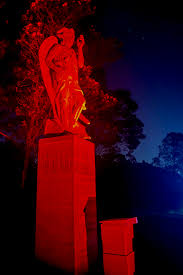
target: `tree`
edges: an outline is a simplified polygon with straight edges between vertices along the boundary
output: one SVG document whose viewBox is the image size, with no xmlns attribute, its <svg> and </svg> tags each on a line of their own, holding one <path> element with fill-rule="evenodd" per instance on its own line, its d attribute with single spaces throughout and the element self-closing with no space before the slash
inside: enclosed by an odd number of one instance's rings
<svg viewBox="0 0 183 275">
<path fill-rule="evenodd" d="M 96 149 L 96 154 L 104 158 L 110 158 L 113 154 L 113 160 L 117 161 L 121 159 L 121 154 L 131 161 L 135 161 L 135 160 L 132 154 L 139 144 L 141 140 L 145 138 L 145 136 L 143 133 L 143 129 L 144 125 L 136 116 L 136 112 L 138 108 L 137 103 L 132 99 L 129 91 L 123 90 L 115 90 L 117 91 L 112 91 L 112 93 L 118 101 L 116 105 L 108 111 L 109 110 L 104 110 L 103 112 L 99 113 L 97 118 L 90 127 L 91 132 L 93 137 L 95 137 Z"/>
<path fill-rule="evenodd" d="M 32 150 L 36 151 L 37 147 L 36 139 L 44 132 L 44 126 L 46 121 L 52 114 L 51 106 L 41 75 L 38 54 L 39 49 L 41 44 L 45 38 L 56 33 L 57 30 L 64 26 L 74 28 L 76 31 L 76 36 L 79 35 L 80 27 L 80 22 L 85 18 L 93 14 L 94 10 L 91 5 L 90 0 L 70 0 L 65 1 L 61 0 L 49 1 L 36 0 L 35 2 L 32 2 L 30 7 L 23 16 L 23 22 L 24 26 L 17 43 L 20 45 L 21 51 L 20 50 L 21 62 L 15 68 L 16 75 L 19 80 L 17 84 L 17 107 L 16 111 L 17 117 L 22 117 L 22 124 L 26 132 L 26 149 L 24 174 L 26 173 L 29 157 Z M 92 68 L 86 64 L 80 75 L 80 85 L 85 95 L 87 103 L 87 113 L 86 115 L 91 121 L 95 115 L 95 111 L 100 112 L 115 105 L 117 101 L 112 95 L 108 95 L 101 87 L 97 81 L 92 76 Z M 91 26 L 87 34 L 89 38 L 92 32 L 93 36 L 95 32 Z M 95 42 L 97 42 L 101 40 L 99 35 Z"/>
<path fill-rule="evenodd" d="M 166 136 L 162 141 L 161 145 L 159 147 L 159 152 L 158 156 L 153 159 L 152 164 L 155 166 L 168 169 L 169 170 L 177 173 L 182 176 L 183 176 L 183 133 L 179 133 L 171 132 L 166 135 Z"/>
<path fill-rule="evenodd" d="M 64 26 L 75 28 L 77 37 L 80 33 L 84 33 L 86 40 L 84 51 L 86 59 L 86 64 L 79 74 L 80 85 L 85 95 L 87 103 L 86 117 L 91 121 L 91 125 L 88 130 L 96 144 L 97 151 L 100 155 L 100 151 L 101 146 L 114 156 L 123 154 L 132 159 L 132 152 L 138 145 L 143 137 L 143 124 L 136 117 L 135 113 L 137 109 L 137 105 L 131 98 L 129 92 L 111 92 L 106 89 L 106 85 L 99 84 L 96 80 L 102 77 L 98 73 L 103 73 L 102 67 L 105 62 L 113 62 L 121 56 L 121 44 L 115 39 L 103 39 L 100 33 L 95 32 L 94 28 L 89 19 L 95 13 L 95 7 L 92 7 L 90 0 L 69 0 L 65 1 L 61 0 L 49 1 L 37 0 L 32 2 L 26 13 L 22 17 L 22 22 L 23 28 L 17 41 L 17 47 L 19 47 L 19 58 L 15 63 L 14 69 L 12 71 L 17 78 L 16 97 L 15 101 L 15 94 L 12 90 L 14 86 L 9 90 L 12 98 L 13 106 L 13 113 L 15 134 L 22 138 L 25 143 L 25 155 L 24 174 L 26 172 L 30 155 L 37 150 L 37 138 L 43 134 L 46 119 L 52 115 L 51 107 L 41 75 L 38 56 L 38 51 L 41 44 L 45 38 L 53 34 L 60 28 Z M 8 105 L 11 104 L 9 94 L 8 96 Z M 15 102 L 16 104 L 16 116 L 15 113 Z"/>
</svg>

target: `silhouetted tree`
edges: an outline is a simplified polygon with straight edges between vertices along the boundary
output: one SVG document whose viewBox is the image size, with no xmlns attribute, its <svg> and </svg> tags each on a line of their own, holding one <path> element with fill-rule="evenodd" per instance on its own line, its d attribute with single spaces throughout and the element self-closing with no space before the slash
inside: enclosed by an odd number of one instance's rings
<svg viewBox="0 0 183 275">
<path fill-rule="evenodd" d="M 182 176 L 183 176 L 183 133 L 178 133 L 172 132 L 167 134 L 167 136 L 163 139 L 161 144 L 159 147 L 159 152 L 158 156 L 153 159 L 152 164 L 155 166 L 168 169 L 168 170 L 173 171 L 177 173 Z"/>
<path fill-rule="evenodd" d="M 104 158 L 103 159 L 113 156 L 113 160 L 118 162 L 121 158 L 121 155 L 124 155 L 125 157 L 133 162 L 135 159 L 132 154 L 139 144 L 141 140 L 145 138 L 143 131 L 144 124 L 137 118 L 136 113 L 138 107 L 137 103 L 133 100 L 129 91 L 121 90 L 117 90 L 112 92 L 112 93 L 118 101 L 116 105 L 108 111 L 105 111 L 98 114 L 98 117 L 90 127 L 91 128 L 92 136 L 94 136 L 97 147 L 96 153 Z"/>
</svg>

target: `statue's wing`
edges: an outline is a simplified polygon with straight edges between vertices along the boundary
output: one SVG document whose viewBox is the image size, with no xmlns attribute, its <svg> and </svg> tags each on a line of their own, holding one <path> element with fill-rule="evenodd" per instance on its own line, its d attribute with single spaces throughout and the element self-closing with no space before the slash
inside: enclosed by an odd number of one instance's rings
<svg viewBox="0 0 183 275">
<path fill-rule="evenodd" d="M 54 108 L 54 104 L 55 92 L 53 86 L 50 70 L 46 63 L 46 58 L 50 50 L 54 47 L 58 45 L 58 41 L 56 37 L 55 36 L 51 36 L 47 38 L 46 38 L 41 45 L 39 51 L 39 59 L 42 76 L 43 80 L 49 96 L 53 109 L 54 113 L 55 112 Z"/>
</svg>

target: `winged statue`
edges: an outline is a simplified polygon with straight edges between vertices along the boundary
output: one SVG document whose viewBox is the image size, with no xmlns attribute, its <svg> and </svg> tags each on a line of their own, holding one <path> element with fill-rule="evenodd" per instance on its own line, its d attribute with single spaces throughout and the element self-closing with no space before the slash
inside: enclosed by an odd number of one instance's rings
<svg viewBox="0 0 183 275">
<path fill-rule="evenodd" d="M 86 125 L 90 123 L 83 115 L 82 111 L 86 109 L 86 101 L 82 90 L 78 81 L 78 70 L 84 66 L 84 58 L 83 54 L 84 38 L 82 34 L 76 41 L 78 50 L 77 53 L 74 51 L 73 46 L 75 39 L 75 34 L 74 29 L 71 29 L 64 27 L 57 32 L 55 36 L 51 36 L 45 39 L 41 45 L 39 51 L 39 59 L 42 76 L 53 110 L 53 118 L 46 121 L 45 134 L 50 134 L 67 132 L 78 135 L 85 139 L 90 139 L 86 131 Z"/>
</svg>

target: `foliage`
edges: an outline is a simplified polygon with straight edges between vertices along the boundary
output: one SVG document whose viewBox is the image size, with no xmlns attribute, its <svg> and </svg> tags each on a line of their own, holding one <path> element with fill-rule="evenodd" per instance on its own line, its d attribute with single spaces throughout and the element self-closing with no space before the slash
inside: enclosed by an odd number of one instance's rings
<svg viewBox="0 0 183 275">
<path fill-rule="evenodd" d="M 159 147 L 159 152 L 158 156 L 153 159 L 152 164 L 155 166 L 165 168 L 171 171 L 173 171 L 177 173 L 182 176 L 183 176 L 183 134 L 181 133 L 170 132 L 167 135 L 162 141 L 161 145 Z"/>
<path fill-rule="evenodd" d="M 6 52 L 7 47 L 8 49 L 9 44 L 7 40 L 1 40 L 0 43 L 0 59 L 1 59 L 5 56 Z"/>
<path fill-rule="evenodd" d="M 37 139 L 43 132 L 46 119 L 52 116 L 52 112 L 50 102 L 47 95 L 41 75 L 38 56 L 39 47 L 46 37 L 53 35 L 63 26 L 75 28 L 76 33 L 76 37 L 83 33 L 85 37 L 86 43 L 84 47 L 85 65 L 83 69 L 79 72 L 79 77 L 80 85 L 85 95 L 87 103 L 87 109 L 85 114 L 91 121 L 91 125 L 88 130 L 93 140 L 96 144 L 97 150 L 100 154 L 101 145 L 109 153 L 114 156 L 119 157 L 123 154 L 132 158 L 131 154 L 138 145 L 143 136 L 142 132 L 143 124 L 136 118 L 135 114 L 137 106 L 133 109 L 131 105 L 135 104 L 128 93 L 124 91 L 114 93 L 106 90 L 106 86 L 98 83 L 98 72 L 102 71 L 103 63 L 116 61 L 121 55 L 121 44 L 115 39 L 110 38 L 104 39 L 100 33 L 95 32 L 94 28 L 89 18 L 93 17 L 95 10 L 90 0 L 84 0 L 78 1 L 70 0 L 66 1 L 60 0 L 51 1 L 36 0 L 30 4 L 30 6 L 22 17 L 22 22 L 23 28 L 17 41 L 17 45 L 19 54 L 18 59 L 13 58 L 16 48 L 10 44 L 12 55 L 8 54 L 8 58 L 12 60 L 10 65 L 16 64 L 12 72 L 16 77 L 17 81 L 16 96 L 15 100 L 14 86 L 9 87 L 8 98 L 4 97 L 6 103 L 1 104 L 13 107 L 11 113 L 12 123 L 9 128 L 16 132 L 16 136 L 26 141 L 25 156 L 25 165 L 24 170 L 26 170 L 27 162 L 31 152 L 36 151 Z M 4 52 L 7 48 L 7 43 L 2 42 L 4 46 L 3 47 L 2 57 L 7 56 Z M 16 79 L 12 77 L 13 82 Z M 15 105 L 16 107 L 16 116 L 15 113 Z M 6 78 L 8 73 L 5 73 Z"/>
<path fill-rule="evenodd" d="M 40 46 L 44 39 L 56 33 L 62 26 L 74 28 L 77 37 L 80 33 L 80 22 L 94 13 L 96 7 L 92 7 L 91 0 L 69 0 L 65 1 L 61 0 L 50 1 L 37 0 L 31 3 L 30 7 L 23 16 L 23 24 L 24 26 L 17 43 L 20 47 L 20 54 L 21 60 L 14 70 L 19 80 L 17 84 L 17 102 L 16 115 L 22 119 L 22 125 L 26 134 L 25 163 L 24 162 L 23 183 L 28 166 L 28 162 L 31 152 L 36 152 L 37 146 L 37 138 L 43 133 L 46 120 L 53 115 L 50 102 L 41 76 L 38 54 Z M 98 112 L 106 108 L 107 109 L 116 104 L 117 100 L 113 97 L 106 94 L 98 83 L 92 77 L 92 68 L 86 64 L 80 75 L 80 85 L 86 97 L 87 102 L 87 106 L 93 106 L 88 108 L 87 113 L 88 118 L 92 120 L 93 114 L 93 109 Z M 87 33 L 89 38 L 91 33 L 96 33 L 91 25 Z M 100 35 L 97 40 L 100 41 Z"/>
<path fill-rule="evenodd" d="M 123 155 L 128 159 L 132 161 L 136 161 L 135 160 L 132 154 L 137 147 L 140 143 L 140 140 L 144 139 L 145 137 L 143 133 L 143 123 L 136 117 L 136 113 L 138 106 L 135 101 L 131 97 L 130 91 L 121 90 L 117 90 L 112 92 L 115 97 L 118 101 L 116 105 L 109 112 L 105 110 L 98 115 L 98 117 L 91 126 L 92 137 L 94 135 L 97 146 L 96 153 L 104 158 L 110 158 L 117 162 L 121 160 L 121 155 Z"/>
<path fill-rule="evenodd" d="M 75 0 L 67 1 L 58 0 L 52 1 L 35 0 L 31 5 L 23 17 L 24 27 L 19 40 L 17 41 L 21 48 L 22 63 L 17 67 L 15 69 L 17 75 L 20 80 L 17 86 L 17 108 L 16 113 L 24 119 L 23 123 L 27 131 L 27 143 L 29 147 L 35 147 L 36 144 L 35 139 L 43 133 L 43 131 L 46 119 L 52 115 L 51 105 L 47 95 L 41 75 L 38 56 L 39 47 L 45 38 L 56 33 L 57 30 L 64 26 L 74 27 L 77 36 L 79 28 L 78 25 L 82 18 L 91 15 L 94 11 L 89 0 L 73 1 Z M 106 94 L 101 88 L 98 82 L 97 82 L 91 77 L 92 73 L 92 68 L 89 66 L 85 66 L 80 77 L 80 84 L 85 94 L 87 102 L 87 106 L 93 106 L 99 113 L 102 108 L 109 108 L 116 103 L 116 99 Z M 89 118 L 93 115 L 91 108 L 88 108 L 87 114 Z M 92 28 L 88 31 L 95 33 Z"/>
</svg>

